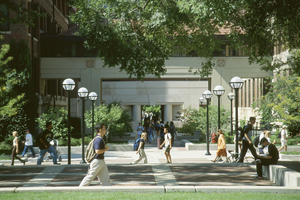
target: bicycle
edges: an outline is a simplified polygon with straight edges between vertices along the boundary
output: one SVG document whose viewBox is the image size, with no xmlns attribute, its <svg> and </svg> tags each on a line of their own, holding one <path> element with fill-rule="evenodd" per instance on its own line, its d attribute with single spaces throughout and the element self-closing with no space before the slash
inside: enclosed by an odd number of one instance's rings
<svg viewBox="0 0 300 200">
<path fill-rule="evenodd" d="M 226 161 L 224 162 L 229 163 L 236 163 L 238 162 L 240 157 L 240 153 L 236 153 L 232 150 L 228 150 L 228 154 L 229 152 L 230 156 L 226 157 Z M 253 156 L 247 156 L 244 158 L 244 162 L 249 164 L 253 164 L 255 161 L 255 160 Z M 217 158 L 216 162 L 217 164 L 220 160 L 221 162 L 221 158 L 223 161 L 222 156 L 221 156 Z"/>
</svg>

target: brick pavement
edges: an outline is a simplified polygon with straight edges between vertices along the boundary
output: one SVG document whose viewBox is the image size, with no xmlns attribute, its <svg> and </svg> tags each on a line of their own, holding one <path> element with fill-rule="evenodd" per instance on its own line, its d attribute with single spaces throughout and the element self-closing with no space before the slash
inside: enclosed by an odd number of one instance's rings
<svg viewBox="0 0 300 200">
<path fill-rule="evenodd" d="M 149 162 L 148 164 L 141 164 L 133 165 L 129 164 L 134 158 L 136 152 L 106 152 L 106 158 L 111 180 L 113 186 L 275 186 L 270 180 L 258 180 L 254 179 L 255 171 L 255 167 L 245 164 L 211 163 L 210 161 L 215 155 L 213 151 L 211 156 L 204 156 L 205 152 L 199 151 L 186 151 L 182 148 L 173 148 L 171 152 L 173 163 L 167 165 L 164 156 L 163 151 L 153 147 L 148 147 L 146 150 Z M 63 161 L 61 166 L 53 166 L 51 162 L 43 162 L 41 166 L 36 166 L 36 159 L 29 158 L 29 162 L 24 166 L 17 162 L 14 167 L 7 164 L 0 166 L 0 187 L 39 187 L 78 186 L 88 170 L 88 164 L 78 164 L 80 161 L 80 155 L 72 155 L 72 165 L 67 165 L 66 155 L 63 155 Z M 91 187 L 99 186 L 98 180 L 94 180 L 91 184 Z"/>
</svg>

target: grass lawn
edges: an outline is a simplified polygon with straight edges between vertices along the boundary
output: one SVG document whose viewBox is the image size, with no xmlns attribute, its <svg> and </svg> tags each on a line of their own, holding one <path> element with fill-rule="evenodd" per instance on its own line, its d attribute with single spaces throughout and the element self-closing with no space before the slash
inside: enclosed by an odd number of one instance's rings
<svg viewBox="0 0 300 200">
<path fill-rule="evenodd" d="M 81 199 L 95 199 L 99 200 L 103 199 L 108 200 L 108 199 L 115 200 L 123 199 L 138 200 L 156 200 L 160 199 L 169 200 L 175 199 L 182 200 L 180 199 L 190 200 L 197 199 L 206 200 L 222 200 L 226 199 L 233 200 L 251 200 L 255 199 L 272 200 L 287 200 L 299 199 L 299 194 L 285 194 L 263 193 L 110 193 L 78 192 L 61 192 L 57 193 L 51 192 L 18 192 L 14 193 L 10 192 L 0 193 L 0 199 L 10 200 L 11 199 L 16 199 L 20 200 L 25 199 L 35 200 L 46 199 L 52 200 Z"/>
</svg>

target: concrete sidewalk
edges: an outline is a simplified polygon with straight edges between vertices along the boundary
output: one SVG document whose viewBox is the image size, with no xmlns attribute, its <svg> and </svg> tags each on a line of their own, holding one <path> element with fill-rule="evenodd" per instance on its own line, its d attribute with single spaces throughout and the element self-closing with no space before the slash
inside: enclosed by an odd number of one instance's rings
<svg viewBox="0 0 300 200">
<path fill-rule="evenodd" d="M 97 179 L 92 182 L 90 187 L 80 188 L 78 186 L 83 178 L 86 174 L 88 168 L 88 164 L 79 164 L 81 160 L 81 154 L 72 154 L 71 166 L 67 164 L 67 154 L 61 154 L 63 159 L 60 166 L 53 166 L 52 162 L 43 162 L 41 166 L 36 166 L 36 158 L 29 158 L 25 166 L 15 160 L 15 166 L 10 166 L 10 162 L 6 162 L 3 166 L 0 166 L 0 191 L 7 191 L 11 190 L 18 191 L 26 191 L 53 190 L 50 188 L 55 188 L 60 191 L 78 190 L 83 191 L 109 191 L 122 190 L 122 188 L 128 188 L 123 191 L 135 191 L 139 188 L 146 187 L 147 191 L 191 191 L 195 192 L 200 191 L 216 191 L 216 189 L 230 191 L 243 191 L 298 192 L 299 188 L 278 187 L 269 180 L 258 180 L 254 178 L 256 174 L 255 169 L 255 165 L 232 163 L 214 163 L 210 162 L 215 158 L 216 150 L 209 151 L 213 155 L 207 156 L 203 150 L 188 151 L 183 147 L 172 147 L 171 154 L 173 163 L 167 165 L 163 150 L 158 150 L 155 144 L 146 144 L 145 150 L 148 158 L 148 164 L 143 164 L 131 165 L 130 163 L 137 156 L 134 151 L 109 151 L 105 153 L 105 162 L 107 163 L 113 187 L 101 187 Z"/>
</svg>

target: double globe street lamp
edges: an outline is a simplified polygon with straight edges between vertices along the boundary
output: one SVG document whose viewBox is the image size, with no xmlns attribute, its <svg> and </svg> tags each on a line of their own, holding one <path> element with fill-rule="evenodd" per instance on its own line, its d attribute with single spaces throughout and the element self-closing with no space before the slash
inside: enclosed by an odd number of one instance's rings
<svg viewBox="0 0 300 200">
<path fill-rule="evenodd" d="M 202 94 L 203 98 L 205 98 L 207 102 L 207 130 L 206 139 L 207 147 L 207 151 L 205 155 L 211 155 L 209 151 L 209 102 L 212 96 L 212 95 L 211 91 L 207 90 Z"/>
<path fill-rule="evenodd" d="M 235 125 L 236 139 L 236 143 L 235 150 L 237 154 L 238 152 L 238 90 L 243 87 L 244 82 L 243 81 L 241 78 L 236 76 L 237 77 L 233 77 L 230 81 L 229 83 L 231 87 L 231 88 L 235 90 L 235 122 L 236 120 Z"/>
<path fill-rule="evenodd" d="M 85 107 L 84 109 L 85 103 L 84 105 L 85 99 L 88 95 L 88 91 L 85 87 L 81 87 L 78 91 L 78 96 L 81 98 L 82 102 L 82 110 L 81 125 L 82 141 L 82 159 L 80 163 L 86 163 L 85 159 L 84 158 L 84 138 L 85 134 L 84 123 L 84 113 Z"/>
<path fill-rule="evenodd" d="M 70 166 L 71 162 L 71 135 L 70 130 L 71 122 L 70 109 L 71 111 L 70 106 L 70 93 L 75 87 L 75 83 L 73 79 L 68 78 L 63 81 L 63 86 L 64 90 L 66 90 L 68 94 L 68 163 Z"/>
<path fill-rule="evenodd" d="M 218 98 L 218 129 L 220 129 L 220 97 L 224 94 L 225 90 L 224 89 L 221 85 L 217 85 L 214 89 L 213 92 Z"/>
</svg>

